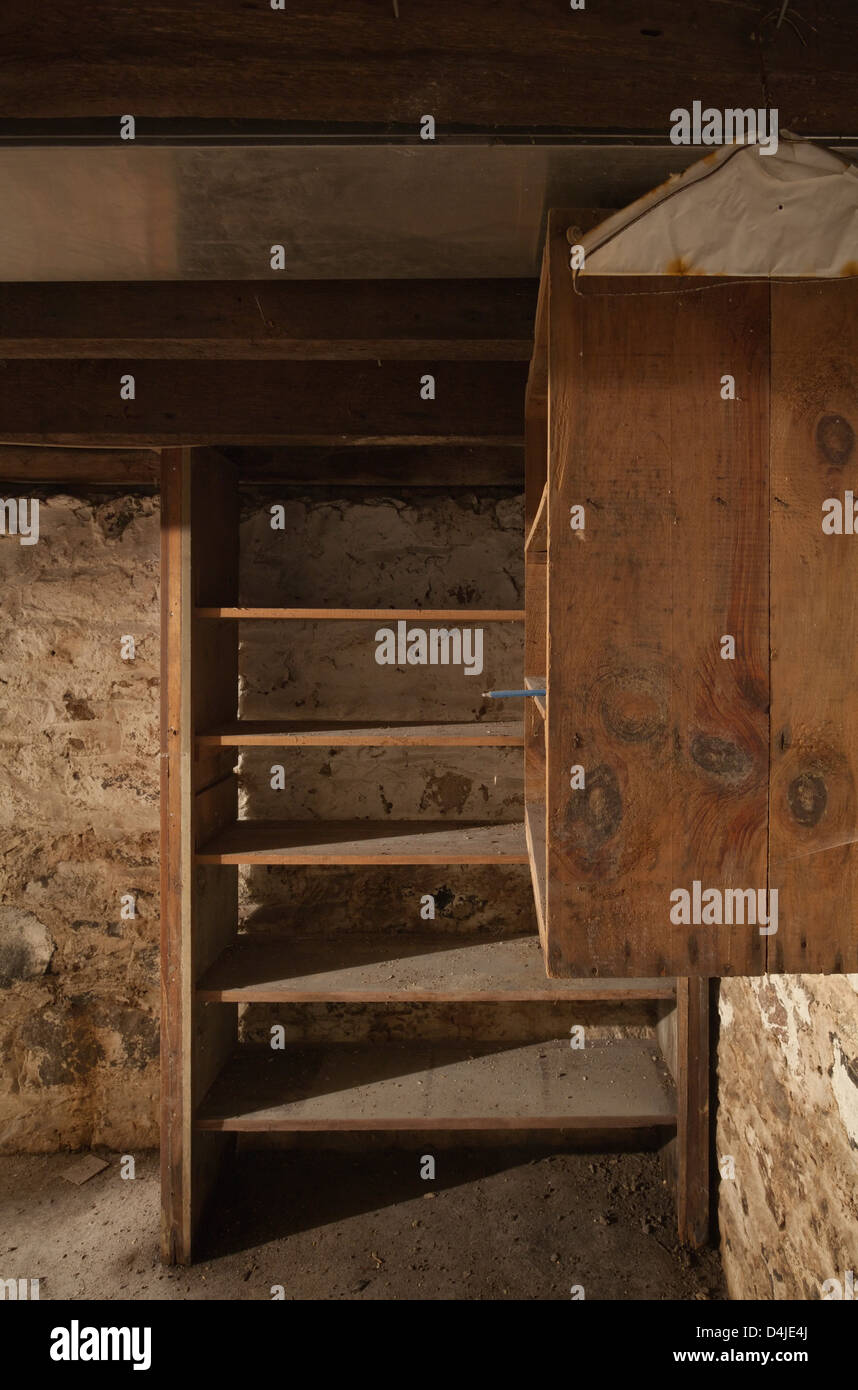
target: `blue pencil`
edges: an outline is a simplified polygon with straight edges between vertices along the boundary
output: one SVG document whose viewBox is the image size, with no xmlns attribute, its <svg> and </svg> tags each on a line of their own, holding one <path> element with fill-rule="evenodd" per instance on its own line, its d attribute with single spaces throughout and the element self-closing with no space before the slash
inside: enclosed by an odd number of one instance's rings
<svg viewBox="0 0 858 1390">
<path fill-rule="evenodd" d="M 499 690 L 482 692 L 484 698 L 501 698 L 545 696 L 548 692 L 544 689 L 524 689 L 520 690 Z"/>
</svg>

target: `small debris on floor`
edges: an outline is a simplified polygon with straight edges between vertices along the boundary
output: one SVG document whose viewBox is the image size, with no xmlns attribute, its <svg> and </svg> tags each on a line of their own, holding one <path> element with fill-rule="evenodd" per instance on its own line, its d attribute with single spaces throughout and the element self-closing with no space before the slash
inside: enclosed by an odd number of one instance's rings
<svg viewBox="0 0 858 1390">
<path fill-rule="evenodd" d="M 62 1173 L 63 1179 L 78 1186 L 82 1185 L 101 1172 L 108 1168 L 110 1164 L 93 1154 L 88 1154 L 74 1160 Z"/>
<path fill-rule="evenodd" d="M 42 1296 L 58 1299 L 270 1300 L 274 1286 L 282 1286 L 286 1300 L 569 1300 L 571 1286 L 583 1286 L 588 1300 L 719 1300 L 726 1297 L 719 1257 L 713 1248 L 690 1252 L 677 1245 L 675 1206 L 665 1186 L 658 1152 L 581 1153 L 508 1146 L 448 1149 L 439 1168 L 438 1191 L 424 1192 L 418 1162 L 427 1141 L 420 1135 L 413 1150 L 264 1151 L 240 1153 L 218 1200 L 219 1219 L 210 1243 L 199 1248 L 199 1262 L 187 1268 L 162 1266 L 159 1257 L 159 1169 L 157 1153 L 137 1153 L 135 1181 L 107 1181 L 85 1188 L 58 1180 L 72 1164 L 68 1154 L 0 1157 L 0 1192 L 16 1194 L 4 1210 L 4 1241 L 15 1247 L 14 1264 L 38 1272 Z"/>
</svg>

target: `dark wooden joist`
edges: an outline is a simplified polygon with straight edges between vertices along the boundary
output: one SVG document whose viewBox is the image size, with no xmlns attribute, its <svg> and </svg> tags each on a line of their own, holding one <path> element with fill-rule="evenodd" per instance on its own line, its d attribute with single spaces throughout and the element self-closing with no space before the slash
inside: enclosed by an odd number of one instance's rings
<svg viewBox="0 0 858 1390">
<path fill-rule="evenodd" d="M 233 449 L 225 450 L 237 465 L 239 476 L 245 482 L 347 486 L 373 486 L 462 487 L 521 486 L 524 475 L 524 458 L 521 446 L 466 446 L 422 445 L 412 446 L 361 448 L 326 448 L 300 447 Z"/>
<path fill-rule="evenodd" d="M 448 280 L 368 280 L 203 282 L 7 283 L 0 286 L 0 358 L 69 358 L 322 359 L 477 360 L 526 361 L 530 358 L 537 287 L 535 281 L 510 279 Z"/>
<path fill-rule="evenodd" d="M 33 484 L 68 484 L 110 486 L 157 486 L 160 473 L 160 453 L 153 449 L 126 449 L 54 448 L 35 445 L 9 445 L 0 445 L 0 481 Z"/>
<path fill-rule="evenodd" d="M 779 5 L 745 0 L 646 0 L 618 0 L 573 11 L 566 0 L 437 0 L 430 6 L 415 0 L 354 0 L 272 8 L 268 0 L 208 0 L 204 6 L 177 5 L 174 0 L 88 0 L 53 0 L 48 25 L 43 8 L 26 0 L 7 0 L 0 13 L 0 119 L 116 118 L 128 112 L 139 118 L 303 123 L 307 129 L 321 124 L 396 123 L 415 130 L 422 114 L 431 112 L 440 128 L 545 127 L 666 131 L 671 108 L 699 99 L 706 106 L 777 106 L 782 125 L 802 133 L 851 133 L 856 125 L 854 56 L 858 43 L 858 10 L 852 0 L 823 0 L 792 7 L 778 28 Z"/>
<path fill-rule="evenodd" d="M 523 451 L 519 446 L 418 446 L 335 448 L 320 447 L 227 449 L 243 482 L 324 486 L 495 487 L 521 486 L 523 476 Z M 157 486 L 160 466 L 160 452 L 154 449 L 65 448 L 28 444 L 0 445 L 0 482 L 126 486 Z"/>
<path fill-rule="evenodd" d="M 0 442 L 137 446 L 172 444 L 277 444 L 289 442 L 306 445 L 437 444 L 517 445 L 522 442 L 526 363 L 422 362 L 167 361 L 131 360 L 42 361 L 8 359 L 0 367 Z M 421 399 L 421 379 L 428 374 L 435 378 L 436 399 Z M 120 381 L 129 375 L 134 377 L 135 399 L 120 400 Z"/>
</svg>

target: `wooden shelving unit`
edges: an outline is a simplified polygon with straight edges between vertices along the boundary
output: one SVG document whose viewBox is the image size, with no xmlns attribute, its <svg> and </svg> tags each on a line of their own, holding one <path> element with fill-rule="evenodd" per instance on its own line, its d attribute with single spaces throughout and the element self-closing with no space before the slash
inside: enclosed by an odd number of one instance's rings
<svg viewBox="0 0 858 1390">
<path fill-rule="evenodd" d="M 238 1042 L 238 1006 L 263 1004 L 488 1005 L 543 1003 L 644 1010 L 652 1022 L 676 1008 L 674 981 L 551 980 L 547 975 L 538 935 L 346 932 L 336 936 L 260 936 L 238 930 L 238 875 L 242 866 L 526 865 L 545 863 L 545 811 L 528 798 L 525 824 L 468 821 L 276 820 L 239 819 L 235 758 L 241 748 L 377 747 L 394 749 L 523 748 L 529 773 L 545 759 L 545 702 L 528 701 L 523 722 L 390 722 L 239 718 L 238 645 L 241 622 L 266 620 L 523 622 L 523 610 L 242 607 L 238 595 L 238 477 L 227 460 L 188 449 L 164 451 L 164 777 L 164 1255 L 168 1260 L 189 1261 L 205 1207 L 237 1133 L 360 1130 L 558 1130 L 603 1136 L 631 1131 L 644 1143 L 663 1142 L 676 1133 L 678 1091 L 669 1067 L 652 1038 L 594 1042 L 583 1054 L 570 1049 L 568 1036 L 514 1043 L 476 1041 L 290 1044 L 279 1054 Z M 533 670 L 543 669 L 545 653 L 528 608 L 525 631 Z M 530 553 L 527 573 L 547 567 Z"/>
<path fill-rule="evenodd" d="M 254 704 L 254 717 L 242 717 L 239 705 L 239 634 L 258 623 L 524 624 L 524 685 L 552 690 L 547 610 L 551 541 L 547 456 L 546 287 L 542 280 L 536 348 L 526 394 L 525 608 L 378 608 L 242 604 L 238 578 L 239 467 L 217 453 L 184 447 L 162 450 L 162 1250 L 169 1263 L 193 1260 L 203 1219 L 238 1132 L 540 1130 L 663 1146 L 672 1154 L 680 1233 L 689 1241 L 705 1239 L 699 1157 L 705 1146 L 700 1125 L 706 1083 L 705 998 L 685 981 L 665 979 L 550 978 L 545 969 L 548 830 L 546 787 L 552 752 L 552 697 L 524 700 L 520 719 L 377 719 L 285 717 Z M 264 820 L 239 818 L 238 750 L 327 748 L 399 749 L 523 749 L 525 812 L 521 822 L 344 819 Z M 398 865 L 530 866 L 539 932 L 525 935 L 378 930 L 257 935 L 239 929 L 239 874 L 251 866 L 318 866 L 361 872 Z M 562 1033 L 539 1040 L 476 1042 L 472 1036 L 433 1041 L 291 1043 L 277 1054 L 239 1040 L 239 1008 L 314 1004 L 416 1005 L 504 1009 L 505 1005 L 562 1010 Z M 386 481 L 401 438 L 391 429 L 388 455 L 378 460 L 361 433 L 349 440 L 360 476 Z M 581 1017 L 605 1019 L 628 1036 L 600 1037 L 578 1054 L 564 1030 Z M 449 449 L 460 437 L 453 428 L 436 446 L 444 484 L 460 476 Z M 276 461 L 263 459 L 250 475 L 258 482 L 277 481 Z M 480 430 L 467 443 L 480 445 L 472 464 L 481 478 L 489 466 Z M 285 436 L 279 428 L 238 437 L 262 445 Z M 300 485 L 332 481 L 321 472 Z"/>
</svg>

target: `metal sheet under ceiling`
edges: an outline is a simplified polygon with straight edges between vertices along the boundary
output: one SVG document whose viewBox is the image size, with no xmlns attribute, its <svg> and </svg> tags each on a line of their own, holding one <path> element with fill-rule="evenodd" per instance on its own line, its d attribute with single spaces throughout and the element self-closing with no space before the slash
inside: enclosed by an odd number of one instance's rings
<svg viewBox="0 0 858 1390">
<path fill-rule="evenodd" d="M 700 149 L 617 142 L 613 144 L 396 146 L 379 145 L 58 147 L 0 148 L 0 280 L 57 280 L 254 279 L 281 274 L 270 269 L 269 248 L 277 242 L 285 247 L 287 273 L 294 278 L 356 278 L 526 276 L 536 275 L 546 213 L 551 206 L 619 208 L 701 156 Z"/>
</svg>

